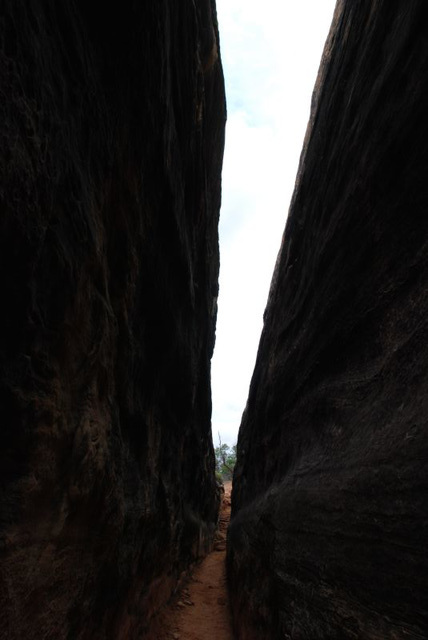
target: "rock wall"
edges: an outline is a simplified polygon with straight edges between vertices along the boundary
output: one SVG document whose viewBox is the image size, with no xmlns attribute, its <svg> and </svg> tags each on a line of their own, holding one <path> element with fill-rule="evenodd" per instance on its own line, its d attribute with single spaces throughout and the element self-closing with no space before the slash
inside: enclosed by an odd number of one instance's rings
<svg viewBox="0 0 428 640">
<path fill-rule="evenodd" d="M 228 566 L 237 636 L 242 639 L 420 639 L 428 637 L 428 154 L 428 6 L 421 0 L 360 2 L 341 0 L 337 6 L 314 94 L 313 107 L 290 212 L 270 292 L 256 365 L 240 430 L 234 486 L 232 522 L 228 539 Z"/>
<path fill-rule="evenodd" d="M 225 115 L 224 92 L 214 0 L 165 0 L 161 2 L 57 0 L 3 0 L 0 9 L 0 274 L 3 305 L 0 320 L 0 637 L 8 640 L 130 638 L 146 634 L 151 615 L 172 591 L 182 570 L 209 548 L 216 522 L 218 507 L 211 436 L 210 360 L 213 348 L 218 284 L 218 222 Z"/>
</svg>

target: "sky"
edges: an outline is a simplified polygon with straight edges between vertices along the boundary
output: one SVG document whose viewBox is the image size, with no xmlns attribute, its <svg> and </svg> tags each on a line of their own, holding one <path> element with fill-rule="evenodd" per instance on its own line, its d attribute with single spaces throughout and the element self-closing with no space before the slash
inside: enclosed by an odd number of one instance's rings
<svg viewBox="0 0 428 640">
<path fill-rule="evenodd" d="M 220 35 L 220 48 L 225 78 L 228 115 L 222 183 L 222 206 L 220 214 L 220 287 L 215 349 L 212 364 L 212 389 L 213 405 L 212 426 L 214 446 L 218 446 L 218 432 L 222 441 L 231 445 L 236 442 L 242 414 L 245 406 L 263 324 L 263 315 L 275 263 L 286 221 L 309 115 L 312 92 L 335 7 L 334 0 L 240 0 L 216 0 Z"/>
</svg>

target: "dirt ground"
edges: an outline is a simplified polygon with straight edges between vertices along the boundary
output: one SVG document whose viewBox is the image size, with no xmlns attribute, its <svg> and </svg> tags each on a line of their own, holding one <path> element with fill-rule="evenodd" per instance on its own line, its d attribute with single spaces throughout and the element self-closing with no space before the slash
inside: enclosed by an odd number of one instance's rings
<svg viewBox="0 0 428 640">
<path fill-rule="evenodd" d="M 231 483 L 227 482 L 225 486 L 225 492 L 220 517 L 219 529 L 213 551 L 195 569 L 178 594 L 162 615 L 157 640 L 234 640 L 233 634 L 226 582 L 225 566 L 226 544 L 226 534 L 230 516 Z"/>
</svg>

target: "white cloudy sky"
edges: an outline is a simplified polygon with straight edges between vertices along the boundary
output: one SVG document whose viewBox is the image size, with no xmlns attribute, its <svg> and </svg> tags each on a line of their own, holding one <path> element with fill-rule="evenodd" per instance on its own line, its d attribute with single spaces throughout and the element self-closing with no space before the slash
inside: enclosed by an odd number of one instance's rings
<svg viewBox="0 0 428 640">
<path fill-rule="evenodd" d="M 310 108 L 311 96 L 323 49 L 333 15 L 336 0 L 217 0 L 221 52 L 225 76 L 228 111 L 223 177 L 223 191 L 220 221 L 220 289 L 216 344 L 212 365 L 213 414 L 212 423 L 214 443 L 218 442 L 217 432 L 229 444 L 236 442 L 241 416 L 244 410 L 262 328 L 262 318 L 274 266 L 285 224 Z"/>
</svg>

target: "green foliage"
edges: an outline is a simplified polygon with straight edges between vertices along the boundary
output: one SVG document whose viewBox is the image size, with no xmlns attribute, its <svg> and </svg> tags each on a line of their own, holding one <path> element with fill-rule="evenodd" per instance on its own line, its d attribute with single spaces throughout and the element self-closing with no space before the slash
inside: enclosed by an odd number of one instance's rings
<svg viewBox="0 0 428 640">
<path fill-rule="evenodd" d="M 233 476 L 233 472 L 236 461 L 236 445 L 230 446 L 226 444 L 222 444 L 219 437 L 219 446 L 215 448 L 216 465 L 216 469 L 219 474 L 223 480 L 231 480 Z"/>
<path fill-rule="evenodd" d="M 223 478 L 219 471 L 216 468 L 215 475 L 216 479 L 218 483 L 223 484 Z"/>
</svg>

